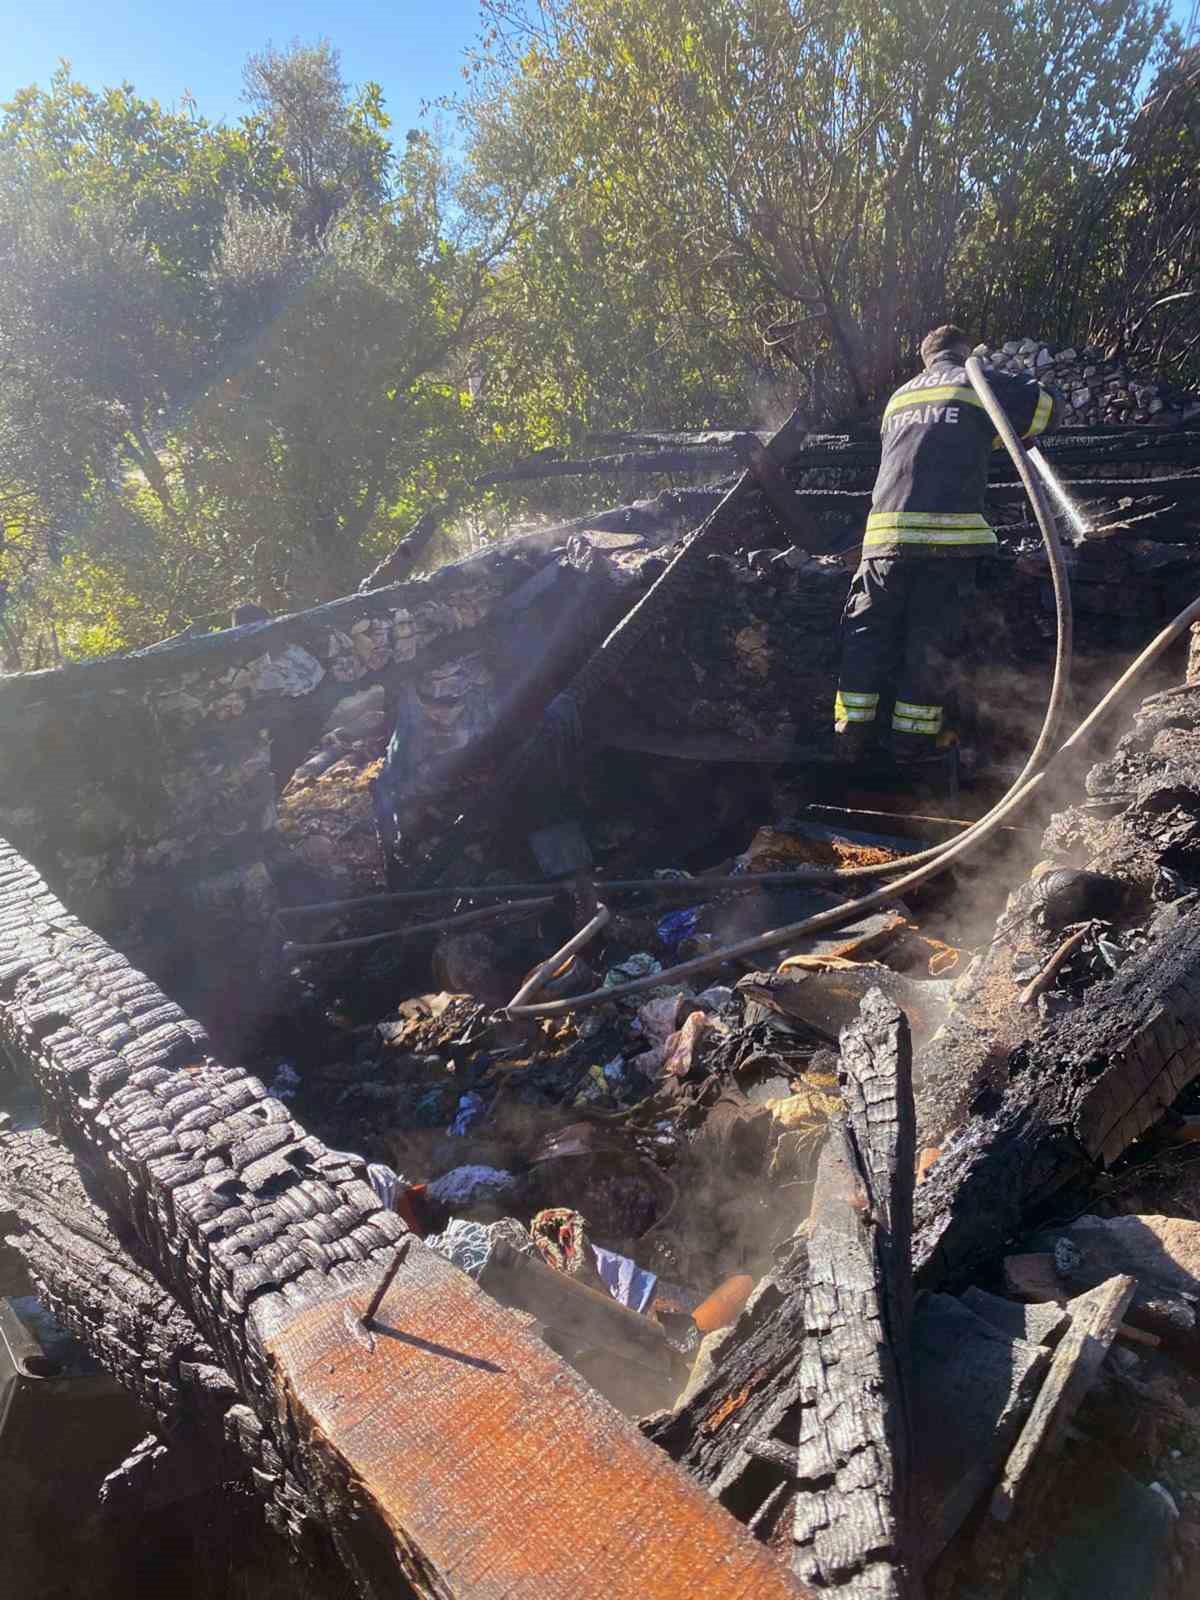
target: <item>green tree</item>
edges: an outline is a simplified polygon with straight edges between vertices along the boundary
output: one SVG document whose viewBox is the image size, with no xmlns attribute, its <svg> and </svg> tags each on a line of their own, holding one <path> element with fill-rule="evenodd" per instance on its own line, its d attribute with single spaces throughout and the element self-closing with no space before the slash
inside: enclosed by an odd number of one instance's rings
<svg viewBox="0 0 1200 1600">
<path fill-rule="evenodd" d="M 986 245 L 988 270 L 1002 271 L 1008 234 L 1059 171 L 1085 169 L 1114 148 L 1164 13 L 1152 0 L 1108 0 L 1063 8 L 1046 0 L 838 0 L 546 0 L 533 12 L 511 0 L 491 0 L 491 28 L 464 107 L 474 162 L 497 186 L 532 189 L 536 213 L 513 268 L 560 342 L 561 390 L 583 396 L 594 414 L 631 415 L 620 394 L 642 407 L 645 389 L 612 370 L 606 315 L 632 329 L 648 368 L 665 354 L 683 391 L 702 397 L 705 372 L 733 381 L 752 399 L 755 381 L 787 364 L 814 411 L 869 406 L 911 357 L 914 337 L 960 293 L 957 261 L 978 242 Z"/>
<path fill-rule="evenodd" d="M 1180 381 L 1194 385 L 1200 378 L 1200 46 L 1166 59 L 1122 146 L 1121 155 L 1096 205 L 1097 266 L 1086 297 L 1092 338 L 1110 344 L 1133 364 L 1174 375 Z"/>
<path fill-rule="evenodd" d="M 169 113 L 124 89 L 94 96 L 60 72 L 48 95 L 28 90 L 8 110 L 0 139 L 0 477 L 26 511 L 0 552 L 0 581 L 7 581 L 9 653 L 29 649 L 30 617 L 54 618 L 57 647 L 76 654 L 146 642 L 197 620 L 215 620 L 249 594 L 276 608 L 305 605 L 349 590 L 422 500 L 455 476 L 474 447 L 465 355 L 491 283 L 490 265 L 504 240 L 477 218 L 455 213 L 449 169 L 431 138 L 411 134 L 395 161 L 382 138 L 387 123 L 376 87 L 352 95 L 327 44 L 256 56 L 248 69 L 253 109 L 237 130 L 209 127 L 191 112 Z"/>
<path fill-rule="evenodd" d="M 244 98 L 251 109 L 246 130 L 277 153 L 298 227 L 309 241 L 321 235 L 338 213 L 349 206 L 367 210 L 387 197 L 391 162 L 386 132 L 390 125 L 378 84 L 370 83 L 354 96 L 341 75 L 339 54 L 325 38 L 309 46 L 296 39 L 286 51 L 270 47 L 249 57 L 244 70 Z"/>
<path fill-rule="evenodd" d="M 188 107 L 174 113 L 136 95 L 129 85 L 96 93 L 75 82 L 64 64 L 46 91 L 32 88 L 19 92 L 0 118 L 0 472 L 0 496 L 21 502 L 21 517 L 8 520 L 0 561 L 6 666 L 20 665 L 20 651 L 42 654 L 60 630 L 50 627 L 43 603 L 64 558 L 82 550 L 94 558 L 135 535 L 140 518 L 129 519 L 129 502 L 148 505 L 161 520 L 174 512 L 166 432 L 170 417 L 203 384 L 207 360 L 220 335 L 207 279 L 230 195 L 268 197 L 278 190 L 277 161 L 238 130 L 214 129 Z"/>
</svg>

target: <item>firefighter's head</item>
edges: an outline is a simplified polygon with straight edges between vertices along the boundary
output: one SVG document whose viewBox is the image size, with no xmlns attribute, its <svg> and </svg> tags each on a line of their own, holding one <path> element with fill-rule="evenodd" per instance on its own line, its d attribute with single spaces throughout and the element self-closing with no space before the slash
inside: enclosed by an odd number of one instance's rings
<svg viewBox="0 0 1200 1600">
<path fill-rule="evenodd" d="M 952 324 L 945 324 L 931 330 L 921 342 L 920 353 L 923 363 L 927 367 L 937 358 L 948 354 L 963 362 L 970 356 L 973 347 L 967 333 L 961 328 Z"/>
</svg>

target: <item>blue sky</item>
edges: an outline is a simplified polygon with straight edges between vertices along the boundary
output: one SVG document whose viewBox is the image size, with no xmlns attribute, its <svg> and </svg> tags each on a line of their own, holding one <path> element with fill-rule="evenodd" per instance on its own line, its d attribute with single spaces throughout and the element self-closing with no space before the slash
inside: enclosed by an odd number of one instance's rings
<svg viewBox="0 0 1200 1600">
<path fill-rule="evenodd" d="M 283 46 L 297 36 L 307 42 L 326 35 L 341 52 L 344 77 L 354 85 L 371 78 L 382 84 L 395 138 L 417 122 L 420 102 L 458 89 L 461 52 L 479 35 L 479 0 L 340 0 L 294 0 L 286 6 L 272 0 L 118 0 L 117 4 L 98 4 L 93 0 L 0 0 L 0 102 L 27 83 L 47 83 L 60 57 L 68 57 L 75 77 L 94 88 L 128 79 L 143 94 L 171 106 L 190 90 L 201 114 L 215 120 L 240 116 L 241 67 L 247 55 L 270 41 Z"/>
</svg>

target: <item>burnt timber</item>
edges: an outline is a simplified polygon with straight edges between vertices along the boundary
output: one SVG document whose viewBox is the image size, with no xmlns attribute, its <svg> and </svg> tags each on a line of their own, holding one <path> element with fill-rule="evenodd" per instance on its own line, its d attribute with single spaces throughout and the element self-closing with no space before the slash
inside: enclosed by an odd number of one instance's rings
<svg viewBox="0 0 1200 1600">
<path fill-rule="evenodd" d="M 920 1590 L 909 1546 L 912 1454 L 909 1354 L 912 1333 L 911 1224 L 915 1144 L 909 1028 L 903 1014 L 874 989 L 862 1002 L 860 1020 L 843 1035 L 841 1058 L 846 1121 L 834 1121 L 821 1158 L 808 1234 L 801 1382 L 807 1391 L 800 1411 L 793 1568 L 797 1573 L 848 1596 L 916 1600 Z"/>
<path fill-rule="evenodd" d="M 732 433 L 753 470 L 756 450 L 767 471 L 756 481 L 751 472 L 719 505 L 717 489 L 686 490 L 694 529 L 704 521 L 703 548 L 681 562 L 680 526 L 665 540 L 660 531 L 668 502 L 681 512 L 677 490 L 626 509 L 627 538 L 597 537 L 585 523 L 575 524 L 575 560 L 594 587 L 581 604 L 560 587 L 551 620 L 530 611 L 526 622 L 442 673 L 435 695 L 404 690 L 381 797 L 399 878 L 414 871 L 447 812 L 468 817 L 468 831 L 488 828 L 498 791 L 531 797 L 522 774 L 566 771 L 615 748 L 684 760 L 821 765 L 830 758 L 829 697 L 838 659 L 837 620 L 861 535 L 879 444 L 810 436 L 799 448 Z M 1079 494 L 1092 531 L 1068 553 L 1076 614 L 1076 698 L 1078 704 L 1175 609 L 1169 604 L 1194 559 L 1200 522 L 1200 479 L 1193 474 L 1200 434 L 1144 429 L 1060 434 L 1045 446 Z M 1001 539 L 1001 559 L 985 565 L 970 627 L 960 644 L 959 730 L 968 749 L 986 749 L 995 768 L 1018 762 L 1039 712 L 1042 678 L 1051 660 L 1053 624 L 1044 556 L 1010 468 L 996 466 L 988 507 Z M 575 625 L 563 632 L 563 605 L 575 609 Z M 606 639 L 615 617 L 629 618 Z"/>
</svg>

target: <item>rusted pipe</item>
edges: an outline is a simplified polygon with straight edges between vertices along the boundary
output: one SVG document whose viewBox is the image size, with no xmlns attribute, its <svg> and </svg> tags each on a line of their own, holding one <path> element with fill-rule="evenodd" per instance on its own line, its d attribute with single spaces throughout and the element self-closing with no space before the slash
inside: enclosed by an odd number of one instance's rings
<svg viewBox="0 0 1200 1600">
<path fill-rule="evenodd" d="M 589 922 L 529 975 L 515 995 L 507 1008 L 511 1012 L 521 1006 L 528 995 L 536 993 L 549 978 L 554 975 L 566 961 L 589 943 L 611 919 L 608 908 L 601 904 Z"/>
<path fill-rule="evenodd" d="M 555 903 L 555 896 L 543 896 L 538 898 L 511 902 L 497 906 L 486 907 L 440 919 L 373 934 L 342 939 L 307 943 L 285 942 L 282 948 L 283 957 L 287 957 L 367 947 L 413 935 L 452 930 L 500 920 L 507 916 L 527 917 L 546 910 Z"/>
</svg>

